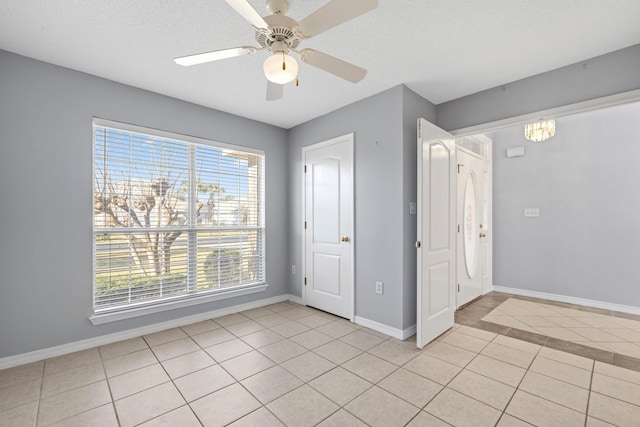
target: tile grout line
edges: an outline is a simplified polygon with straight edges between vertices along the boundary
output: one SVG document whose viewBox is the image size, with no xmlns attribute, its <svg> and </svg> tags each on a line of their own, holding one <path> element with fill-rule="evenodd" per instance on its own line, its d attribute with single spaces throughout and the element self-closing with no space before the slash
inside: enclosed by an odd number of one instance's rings
<svg viewBox="0 0 640 427">
<path fill-rule="evenodd" d="M 450 383 L 464 371 L 468 365 L 480 355 L 479 351 L 470 361 L 466 363 L 464 367 L 461 368 L 459 372 L 455 375 L 444 385 L 443 385 L 442 389 L 431 398 L 423 407 L 418 414 L 422 411 L 426 412 L 430 415 L 440 420 L 440 418 L 433 414 L 432 414 L 426 410 L 426 407 L 439 395 L 443 392 L 443 390 L 447 389 Z M 493 408 L 492 406 L 478 400 L 473 397 L 467 395 L 463 393 L 457 392 L 456 390 L 450 389 L 451 390 L 473 400 L 489 407 Z M 494 341 L 497 336 L 490 341 L 485 346 L 485 347 L 490 343 Z M 502 416 L 502 414 L 501 414 L 496 423 L 497 424 Z M 423 351 L 426 350 L 426 345 Z M 436 359 L 441 360 L 443 359 L 436 358 Z M 435 359 L 434 355 L 429 357 L 434 357 Z M 451 363 L 446 361 L 445 361 L 447 363 Z M 442 384 L 438 383 L 436 383 L 440 385 Z M 458 348 L 460 347 L 455 347 Z M 453 365 L 456 366 L 458 365 Z M 474 371 L 469 371 L 472 372 Z"/>
<path fill-rule="evenodd" d="M 357 329 L 337 338 L 330 336 L 332 340 L 326 343 L 311 349 L 309 349 L 303 346 L 307 351 L 301 355 L 295 356 L 282 362 L 283 363 L 301 356 L 309 352 L 322 358 L 326 360 L 335 365 L 334 367 L 327 371 L 317 376 L 305 381 L 289 371 L 278 363 L 271 359 L 276 365 L 280 367 L 298 379 L 302 381 L 301 385 L 293 389 L 274 399 L 270 403 L 271 403 L 294 391 L 306 386 L 318 393 L 327 399 L 338 407 L 338 409 L 332 412 L 325 417 L 316 424 L 317 425 L 321 423 L 335 414 L 342 410 L 353 416 L 357 419 L 363 422 L 360 418 L 348 411 L 345 406 L 375 386 L 375 384 L 373 384 L 361 393 L 356 396 L 343 405 L 341 405 L 337 402 L 333 401 L 330 397 L 325 395 L 320 391 L 315 389 L 310 383 L 312 381 L 336 369 L 351 360 L 367 352 L 366 350 L 361 353 L 360 354 L 348 359 L 341 364 L 337 364 L 332 361 L 313 351 L 314 349 L 330 343 L 335 341 L 339 341 L 347 345 L 351 345 L 339 339 L 359 330 Z M 260 402 L 264 408 L 274 415 L 274 417 L 285 425 L 284 421 L 282 420 L 275 414 L 267 408 L 267 404 L 263 404 Z M 284 340 L 289 340 L 293 337 L 297 336 L 308 331 L 305 331 L 298 334 L 295 334 L 290 337 L 285 337 Z M 314 328 L 310 327 L 310 330 L 314 330 L 324 325 L 320 325 Z M 260 374 L 259 372 L 247 378 Z M 289 321 L 297 321 L 292 319 Z M 348 372 L 352 372 L 343 368 Z M 365 381 L 370 382 L 366 378 Z M 258 348 L 254 350 L 259 351 Z M 360 348 L 354 347 L 360 350 Z M 357 376 L 357 374 L 352 373 Z M 247 415 L 246 413 L 243 417 Z M 328 336 L 330 335 L 324 334 Z M 269 357 L 265 355 L 265 357 Z"/>
<path fill-rule="evenodd" d="M 212 356 L 198 343 L 196 341 L 196 345 L 203 351 L 212 358 L 212 359 L 216 364 L 218 366 L 235 381 L 235 382 L 205 395 L 192 401 L 195 402 L 212 394 L 223 390 L 236 384 L 237 384 L 241 387 L 261 405 L 254 410 L 248 413 L 242 415 L 238 418 L 230 421 L 228 424 L 230 424 L 262 408 L 264 408 L 271 413 L 277 419 L 282 422 L 279 418 L 268 409 L 265 404 L 264 404 L 240 382 L 242 381 L 237 379 L 230 372 L 221 365 L 221 362 L 219 362 Z M 182 392 L 174 382 L 174 385 L 185 401 L 187 405 L 196 418 L 197 418 L 201 425 L 205 424 L 191 406 L 191 402 L 187 401 Z M 235 337 L 224 342 L 232 341 L 234 339 L 238 339 L 243 342 L 244 342 L 240 337 L 234 334 L 225 327 L 214 321 L 216 320 L 211 319 L 223 329 L 228 332 Z M 243 379 L 251 378 L 253 376 L 265 371 L 271 368 L 267 368 L 248 377 Z M 251 351 L 257 351 L 261 354 L 257 349 L 247 343 L 253 350 Z M 229 360 L 242 355 L 238 355 L 226 360 Z M 197 372 L 207 368 L 202 369 L 195 372 Z M 190 373 L 183 376 L 189 375 L 193 372 Z M 255 320 L 251 319 L 250 320 L 255 322 Z M 275 311 L 273 314 L 277 314 Z M 213 347 L 215 344 L 209 347 Z M 280 366 L 277 363 L 276 366 Z M 268 330 L 269 328 L 264 327 Z M 227 326 L 232 326 L 231 324 Z M 247 354 L 246 352 L 242 354 Z M 261 324 L 261 326 L 265 326 Z M 236 313 L 239 314 L 241 313 Z M 220 344 L 222 343 L 217 343 Z"/>
<path fill-rule="evenodd" d="M 36 411 L 35 424 L 33 424 L 37 427 L 40 414 L 41 405 L 43 389 L 44 387 L 44 374 L 46 363 L 46 359 L 42 364 L 42 369 L 41 380 L 40 389 L 37 402 L 37 407 Z"/>
<path fill-rule="evenodd" d="M 122 426 L 121 420 L 117 410 L 116 409 L 115 400 L 113 396 L 113 393 L 111 389 L 111 385 L 109 381 L 108 382 L 108 377 L 104 363 L 105 360 L 102 353 L 98 346 L 97 350 L 100 357 L 106 384 L 108 389 L 111 400 L 110 404 L 116 418 L 116 421 L 120 427 Z"/>
<path fill-rule="evenodd" d="M 153 355 L 157 362 L 163 370 L 169 379 L 169 381 L 158 385 L 166 384 L 170 382 L 173 386 L 178 392 L 184 401 L 186 405 L 181 405 L 177 408 L 172 409 L 167 412 L 162 413 L 155 416 L 144 421 L 145 422 L 158 418 L 184 406 L 187 406 L 191 412 L 202 426 L 203 424 L 199 417 L 191 407 L 190 403 L 185 397 L 183 393 L 180 389 L 175 383 L 174 380 L 168 372 L 153 350 L 153 348 L 145 336 L 141 336 L 141 337 Z M 200 344 L 193 340 L 191 335 L 185 331 L 180 327 L 175 328 L 180 330 L 187 335 L 187 337 L 199 347 L 200 351 L 203 351 L 208 354 L 204 348 Z M 221 366 L 214 358 L 209 355 L 211 359 L 234 379 L 236 383 L 240 383 L 236 379 Z M 124 397 L 122 399 L 130 397 L 158 386 L 156 385 Z M 118 414 L 117 410 L 115 410 L 115 401 L 111 393 L 112 402 L 116 415 L 119 425 L 121 425 Z M 212 319 L 206 319 L 212 321 L 221 327 L 213 330 L 223 329 L 235 336 L 234 334 L 229 331 L 224 327 Z M 178 338 L 178 339 L 159 344 L 158 346 L 178 341 L 185 338 Z M 209 367 L 204 367 L 206 368 L 199 369 L 188 374 L 182 375 L 184 376 L 188 375 L 194 372 L 199 372 Z M 144 367 L 137 369 L 123 373 L 122 375 L 141 369 L 144 369 Z M 184 355 L 183 354 L 166 360 L 171 360 Z M 110 385 L 107 377 L 107 383 L 109 388 L 111 394 Z M 199 350 L 195 350 L 194 352 L 184 353 L 189 354 L 194 353 Z M 165 331 L 159 331 L 160 334 Z M 224 389 L 224 387 L 216 391 Z M 206 331 L 205 333 L 210 331 Z M 197 400 L 201 398 L 195 399 Z M 105 374 L 106 377 L 106 371 Z"/>
<path fill-rule="evenodd" d="M 212 358 L 216 363 L 222 369 L 229 375 L 233 378 L 235 382 L 234 384 L 238 384 L 240 386 L 260 404 L 260 407 L 248 413 L 242 415 L 238 418 L 231 421 L 228 423 L 230 424 L 237 421 L 250 414 L 263 408 L 273 415 L 277 419 L 284 424 L 283 420 L 282 420 L 267 407 L 267 404 L 272 402 L 292 392 L 301 388 L 307 384 L 311 389 L 316 390 L 312 386 L 308 385 L 308 382 L 302 381 L 302 384 L 290 390 L 286 393 L 281 396 L 276 397 L 271 401 L 266 404 L 262 403 L 262 401 L 248 389 L 245 386 L 241 381 L 251 378 L 264 372 L 267 370 L 277 366 L 289 373 L 300 380 L 302 380 L 281 366 L 281 364 L 270 358 L 266 355 L 259 351 L 259 349 L 250 345 L 252 351 L 256 351 L 268 359 L 275 364 L 275 365 L 268 368 L 264 369 L 249 376 L 240 380 L 237 379 L 221 365 L 221 362 L 219 362 L 212 357 Z M 241 337 L 228 330 L 225 326 L 219 325 L 224 329 L 233 335 L 235 338 L 225 341 L 226 342 L 236 339 L 240 340 L 240 341 L 244 342 Z M 304 331 L 297 334 L 295 334 L 290 337 L 283 337 L 283 339 L 271 344 L 275 344 L 281 342 L 285 340 L 290 340 L 291 337 L 299 335 L 308 331 Z M 194 402 L 203 398 L 211 394 L 225 389 L 232 386 L 233 384 L 227 386 L 206 395 L 194 400 Z M 191 407 L 191 403 L 187 401 L 187 404 L 194 413 L 202 425 L 202 422 L 197 416 Z M 288 318 L 288 322 L 284 322 L 286 323 L 293 322 L 297 322 L 297 320 Z M 305 348 L 305 354 L 313 351 L 305 347 Z M 299 357 L 294 355 L 294 357 L 284 360 L 283 363 L 294 358 Z M 206 349 L 201 347 L 198 343 L 196 343 L 202 350 L 206 352 Z M 271 329 L 261 324 L 266 330 L 271 330 Z M 339 410 L 343 408 L 338 404 Z M 315 330 L 315 328 L 309 328 L 309 330 Z M 330 416 L 337 411 L 335 411 L 328 416 Z M 230 360 L 236 357 L 231 358 L 226 360 Z M 321 354 L 317 356 L 322 357 Z M 275 311 L 274 314 L 278 314 Z M 302 317 L 308 317 L 307 315 Z M 331 401 L 335 404 L 336 402 Z M 239 355 L 235 357 L 242 356 Z M 314 377 L 312 380 L 316 378 Z M 312 353 L 316 354 L 315 352 Z M 252 320 L 254 319 L 249 319 Z M 231 326 L 233 325 L 228 325 Z M 276 326 L 278 325 L 273 325 Z M 246 354 L 248 353 L 243 353 Z M 299 355 L 300 356 L 303 354 Z"/>
<path fill-rule="evenodd" d="M 521 385 L 530 370 L 530 369 L 539 353 L 542 347 L 543 346 L 539 346 L 539 347 L 531 361 L 527 367 L 525 372 L 515 388 L 513 393 L 506 404 L 496 424 L 497 425 L 503 417 L 511 403 L 515 395 L 520 388 Z M 507 415 L 514 416 L 509 414 Z M 518 419 L 520 418 L 514 417 Z"/>
<path fill-rule="evenodd" d="M 587 401 L 587 405 L 585 409 L 585 415 L 584 426 L 587 427 L 587 423 L 589 418 L 589 408 L 591 400 L 593 382 L 593 378 L 595 374 L 595 359 L 592 364 L 592 368 L 591 373 L 589 385 L 589 392 Z"/>
</svg>

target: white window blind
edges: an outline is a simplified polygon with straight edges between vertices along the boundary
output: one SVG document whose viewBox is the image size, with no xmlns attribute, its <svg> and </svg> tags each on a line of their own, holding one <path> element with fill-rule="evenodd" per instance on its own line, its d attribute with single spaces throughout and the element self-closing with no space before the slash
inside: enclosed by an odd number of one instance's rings
<svg viewBox="0 0 640 427">
<path fill-rule="evenodd" d="M 213 294 L 227 290 L 263 284 L 265 280 L 264 173 L 264 154 L 212 142 L 208 145 L 180 140 L 180 136 L 131 126 L 115 127 L 99 125 L 94 122 L 94 287 L 94 314 L 103 314 Z"/>
</svg>

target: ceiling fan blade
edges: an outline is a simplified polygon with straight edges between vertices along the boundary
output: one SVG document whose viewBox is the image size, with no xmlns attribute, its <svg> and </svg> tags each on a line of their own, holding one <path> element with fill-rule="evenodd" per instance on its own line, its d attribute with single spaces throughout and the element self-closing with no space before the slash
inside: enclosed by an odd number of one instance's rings
<svg viewBox="0 0 640 427">
<path fill-rule="evenodd" d="M 225 0 L 232 8 L 253 26 L 257 28 L 261 28 L 265 29 L 268 28 L 268 25 L 262 17 L 258 13 L 248 2 L 247 0 Z"/>
<path fill-rule="evenodd" d="M 283 93 L 284 85 L 277 84 L 267 80 L 267 87 L 266 100 L 268 101 L 272 101 L 281 99 L 283 97 Z"/>
<path fill-rule="evenodd" d="M 353 83 L 356 83 L 362 80 L 367 75 L 367 70 L 342 60 L 313 49 L 305 49 L 300 52 L 300 58 L 303 62 L 323 70 Z"/>
<path fill-rule="evenodd" d="M 307 38 L 312 37 L 361 15 L 378 7 L 378 0 L 333 0 L 314 12 L 299 22 L 298 30 Z"/>
<path fill-rule="evenodd" d="M 195 65 L 218 60 L 254 53 L 257 49 L 253 47 L 244 47 L 233 48 L 197 54 L 180 57 L 174 59 L 175 62 L 180 65 L 187 66 Z"/>
</svg>

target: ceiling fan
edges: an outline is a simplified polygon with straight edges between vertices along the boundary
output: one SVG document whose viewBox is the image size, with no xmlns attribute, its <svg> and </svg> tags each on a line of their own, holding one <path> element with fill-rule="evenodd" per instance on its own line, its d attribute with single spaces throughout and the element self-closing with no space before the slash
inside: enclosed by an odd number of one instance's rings
<svg viewBox="0 0 640 427">
<path fill-rule="evenodd" d="M 272 15 L 263 17 L 245 0 L 225 0 L 230 6 L 253 26 L 259 47 L 245 46 L 179 57 L 174 59 L 177 64 L 188 66 L 254 53 L 260 51 L 266 51 L 270 53 L 263 66 L 263 70 L 267 79 L 267 100 L 276 100 L 282 98 L 284 85 L 295 80 L 297 85 L 298 64 L 288 53 L 295 52 L 302 61 L 355 84 L 365 78 L 367 70 L 327 54 L 311 49 L 295 50 L 303 40 L 310 38 L 372 10 L 378 6 L 378 0 L 332 0 L 299 22 L 285 15 L 289 5 L 287 0 L 266 0 L 267 6 Z"/>
</svg>

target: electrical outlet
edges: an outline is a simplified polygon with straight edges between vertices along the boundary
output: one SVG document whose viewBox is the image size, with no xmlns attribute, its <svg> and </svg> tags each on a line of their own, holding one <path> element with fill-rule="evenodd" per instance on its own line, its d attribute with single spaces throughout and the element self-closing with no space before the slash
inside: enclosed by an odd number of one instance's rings
<svg viewBox="0 0 640 427">
<path fill-rule="evenodd" d="M 292 265 L 291 268 L 291 274 L 296 274 L 296 269 L 295 265 Z"/>
<path fill-rule="evenodd" d="M 376 293 L 379 294 L 383 294 L 383 282 L 378 282 L 380 281 L 376 282 Z"/>
</svg>

